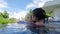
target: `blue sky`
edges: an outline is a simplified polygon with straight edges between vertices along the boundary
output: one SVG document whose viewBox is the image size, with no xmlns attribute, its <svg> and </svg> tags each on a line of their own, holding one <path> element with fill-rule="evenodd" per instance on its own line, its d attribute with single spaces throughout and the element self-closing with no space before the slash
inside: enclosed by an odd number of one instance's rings
<svg viewBox="0 0 60 34">
<path fill-rule="evenodd" d="M 24 7 L 27 7 L 25 6 L 31 2 L 33 1 L 31 0 L 6 0 L 6 1 L 10 7 L 14 8 L 18 8 L 23 10 L 27 9 Z"/>
<path fill-rule="evenodd" d="M 11 17 L 18 18 L 18 19 L 25 16 L 30 9 L 33 9 L 39 7 L 43 7 L 44 3 L 48 1 L 52 1 L 50 0 L 0 0 L 0 12 L 3 12 L 4 10 L 8 10 L 7 11 L 10 15 L 9 16 Z"/>
</svg>

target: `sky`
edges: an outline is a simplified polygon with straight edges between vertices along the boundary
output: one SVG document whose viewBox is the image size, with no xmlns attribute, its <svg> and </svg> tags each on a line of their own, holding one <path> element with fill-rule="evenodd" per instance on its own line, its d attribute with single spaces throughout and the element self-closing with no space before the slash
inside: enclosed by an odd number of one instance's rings
<svg viewBox="0 0 60 34">
<path fill-rule="evenodd" d="M 44 7 L 42 6 L 46 3 L 44 2 L 51 1 L 53 0 L 0 0 L 0 12 L 3 12 L 5 10 L 9 13 L 9 17 L 13 17 L 18 19 L 25 16 L 29 11 L 31 9 L 39 8 L 40 7 Z"/>
</svg>

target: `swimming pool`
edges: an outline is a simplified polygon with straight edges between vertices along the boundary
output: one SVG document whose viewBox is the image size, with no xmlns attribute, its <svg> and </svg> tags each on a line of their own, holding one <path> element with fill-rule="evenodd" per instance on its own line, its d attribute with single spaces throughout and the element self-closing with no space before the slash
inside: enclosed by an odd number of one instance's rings
<svg viewBox="0 0 60 34">
<path fill-rule="evenodd" d="M 2 28 L 0 28 L 0 32 L 0 34 L 32 34 L 32 32 L 31 31 L 27 29 L 25 24 L 21 24 L 13 23 L 13 24 L 1 25 L 0 23 L 0 27 L 2 26 Z M 58 23 L 59 22 L 55 23 L 57 22 L 52 23 L 52 22 L 48 24 L 50 27 L 55 27 L 53 28 L 48 28 L 51 30 L 46 33 L 44 34 L 60 34 L 60 22 Z"/>
<path fill-rule="evenodd" d="M 23 24 L 8 24 L 8 25 L 6 25 L 6 27 L 3 28 L 0 28 L 0 34 L 31 34 L 31 31 L 30 30 L 27 30 L 27 28 L 25 27 L 26 25 Z M 5 25 L 2 25 L 2 26 L 5 26 Z M 1 26 L 1 25 L 0 26 Z"/>
</svg>

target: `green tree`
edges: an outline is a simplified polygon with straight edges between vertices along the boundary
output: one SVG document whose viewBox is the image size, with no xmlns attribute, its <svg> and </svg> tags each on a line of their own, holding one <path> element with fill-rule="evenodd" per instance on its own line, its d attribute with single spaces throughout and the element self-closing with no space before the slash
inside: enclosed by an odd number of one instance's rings
<svg viewBox="0 0 60 34">
<path fill-rule="evenodd" d="M 1 11 L 0 13 L 0 19 L 3 18 Z"/>
<path fill-rule="evenodd" d="M 9 13 L 6 12 L 8 11 L 3 11 L 5 12 L 0 12 L 0 24 L 5 24 L 12 23 L 16 23 L 17 21 L 17 19 L 15 18 L 9 18 Z"/>
<path fill-rule="evenodd" d="M 9 19 L 10 23 L 16 23 L 17 21 L 17 19 L 15 18 L 11 18 Z"/>
<path fill-rule="evenodd" d="M 2 14 L 3 18 L 9 18 L 9 13 L 8 15 L 7 11 L 4 11 Z"/>
<path fill-rule="evenodd" d="M 30 9 L 29 14 L 32 14 L 32 9 Z"/>
</svg>

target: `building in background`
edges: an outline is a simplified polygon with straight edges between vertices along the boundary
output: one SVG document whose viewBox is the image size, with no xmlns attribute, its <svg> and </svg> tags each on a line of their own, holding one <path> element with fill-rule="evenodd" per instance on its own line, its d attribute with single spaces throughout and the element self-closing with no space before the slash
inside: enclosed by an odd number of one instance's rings
<svg viewBox="0 0 60 34">
<path fill-rule="evenodd" d="M 59 20 L 60 22 L 60 0 L 52 0 L 54 1 L 50 1 L 46 2 L 42 8 L 47 12 L 53 11 L 52 18 L 53 16 L 55 21 Z"/>
</svg>

